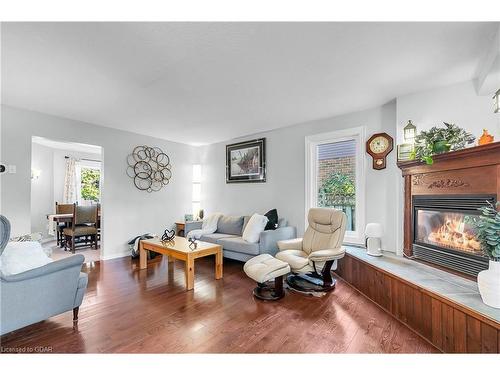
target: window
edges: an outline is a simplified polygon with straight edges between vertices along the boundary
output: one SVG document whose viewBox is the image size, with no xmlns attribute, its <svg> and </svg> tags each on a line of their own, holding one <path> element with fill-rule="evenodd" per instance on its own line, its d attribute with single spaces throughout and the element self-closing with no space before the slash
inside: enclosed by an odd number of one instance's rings
<svg viewBox="0 0 500 375">
<path fill-rule="evenodd" d="M 360 127 L 306 137 L 306 215 L 311 207 L 329 207 L 343 211 L 347 217 L 345 243 L 364 244 L 364 161 L 361 142 L 364 137 L 364 129 Z"/>
<path fill-rule="evenodd" d="M 77 201 L 82 204 L 94 202 L 99 203 L 101 199 L 101 163 L 96 161 L 81 160 L 76 164 L 77 186 Z"/>
</svg>

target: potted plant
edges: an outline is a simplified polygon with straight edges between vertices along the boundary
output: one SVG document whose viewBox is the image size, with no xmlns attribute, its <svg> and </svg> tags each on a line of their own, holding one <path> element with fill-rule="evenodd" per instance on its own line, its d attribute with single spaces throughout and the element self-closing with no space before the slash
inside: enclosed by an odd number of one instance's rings
<svg viewBox="0 0 500 375">
<path fill-rule="evenodd" d="M 433 155 L 456 150 L 464 149 L 466 145 L 474 142 L 475 136 L 454 124 L 444 122 L 445 128 L 435 126 L 427 131 L 422 131 L 415 137 L 415 156 L 428 164 L 433 164 Z"/>
<path fill-rule="evenodd" d="M 478 286 L 483 302 L 488 305 L 496 308 L 500 308 L 500 213 L 492 203 L 487 206 L 480 208 L 481 216 L 476 220 L 475 225 L 477 232 L 477 237 L 481 244 L 482 249 L 489 258 L 489 269 L 482 271 L 478 274 Z M 496 206 L 500 205 L 497 201 Z"/>
</svg>

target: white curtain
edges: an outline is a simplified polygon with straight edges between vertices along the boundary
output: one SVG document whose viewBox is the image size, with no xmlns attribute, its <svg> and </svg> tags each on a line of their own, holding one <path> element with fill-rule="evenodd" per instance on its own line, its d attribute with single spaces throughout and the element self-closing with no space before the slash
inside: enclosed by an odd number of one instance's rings
<svg viewBox="0 0 500 375">
<path fill-rule="evenodd" d="M 77 200 L 77 179 L 76 162 L 76 158 L 68 158 L 66 161 L 65 175 L 64 184 L 63 199 L 63 203 L 75 203 Z"/>
</svg>

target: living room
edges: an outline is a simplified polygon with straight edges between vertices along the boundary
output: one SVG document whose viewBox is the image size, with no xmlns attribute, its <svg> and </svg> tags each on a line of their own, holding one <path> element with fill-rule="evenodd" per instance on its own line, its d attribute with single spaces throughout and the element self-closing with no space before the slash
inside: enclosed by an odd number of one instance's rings
<svg viewBox="0 0 500 375">
<path fill-rule="evenodd" d="M 500 191 L 500 21 L 458 22 L 1 22 L 2 73 L 0 206 L 2 229 L 1 276 L 1 353 L 241 353 L 394 353 L 500 353 L 500 217 L 495 207 Z M 90 184 L 93 193 L 82 194 L 82 167 L 99 171 Z M 55 203 L 68 205 L 70 212 L 59 212 Z M 498 356 L 482 356 L 487 361 L 498 365 Z"/>
</svg>

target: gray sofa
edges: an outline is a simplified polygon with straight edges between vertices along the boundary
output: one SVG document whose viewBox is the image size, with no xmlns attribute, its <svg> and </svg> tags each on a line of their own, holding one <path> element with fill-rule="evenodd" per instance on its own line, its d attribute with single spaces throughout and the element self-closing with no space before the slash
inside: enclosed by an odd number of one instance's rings
<svg viewBox="0 0 500 375">
<path fill-rule="evenodd" d="M 210 234 L 204 235 L 199 239 L 202 241 L 219 244 L 223 247 L 223 253 L 224 257 L 240 261 L 246 261 L 260 254 L 267 253 L 274 255 L 278 250 L 277 241 L 296 238 L 296 228 L 292 226 L 288 226 L 286 219 L 280 218 L 278 224 L 278 228 L 274 230 L 266 230 L 262 232 L 258 243 L 250 243 L 243 240 L 242 234 L 251 216 L 228 216 L 224 215 L 219 219 L 217 232 Z M 202 221 L 186 222 L 185 229 L 185 236 L 192 230 L 202 228 Z"/>
<path fill-rule="evenodd" d="M 67 311 L 73 310 L 73 320 L 78 319 L 78 309 L 82 302 L 88 281 L 87 274 L 81 272 L 82 265 L 85 259 L 83 255 L 79 254 L 61 260 L 52 262 L 44 266 L 13 275 L 5 276 L 0 273 L 0 335 L 7 333 Z M 10 225 L 7 219 L 0 215 L 0 229 L 1 235 L 0 256 L 7 243 L 10 231 Z"/>
</svg>

